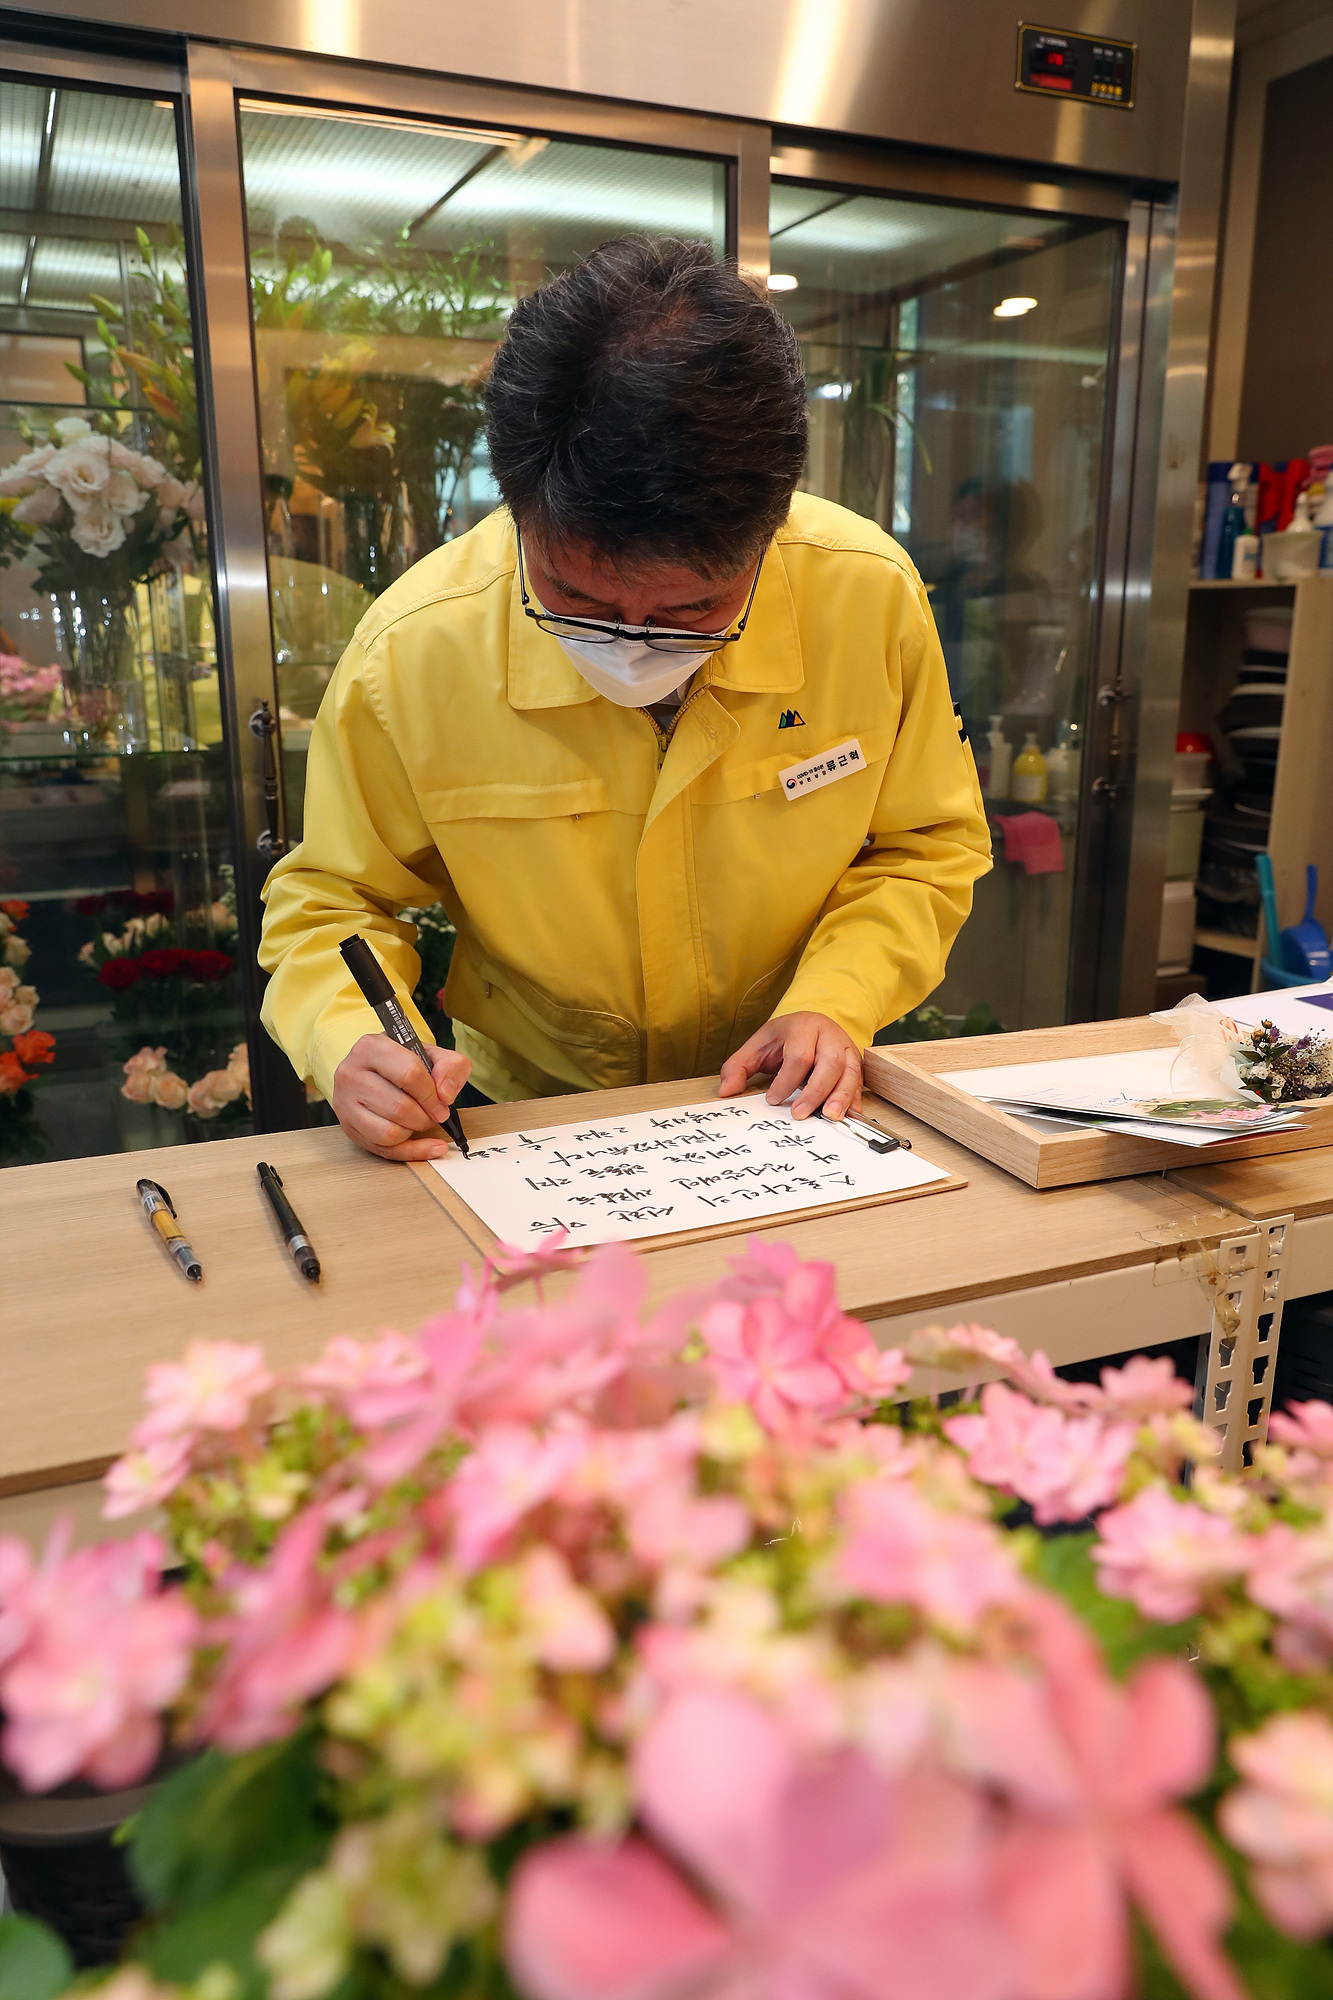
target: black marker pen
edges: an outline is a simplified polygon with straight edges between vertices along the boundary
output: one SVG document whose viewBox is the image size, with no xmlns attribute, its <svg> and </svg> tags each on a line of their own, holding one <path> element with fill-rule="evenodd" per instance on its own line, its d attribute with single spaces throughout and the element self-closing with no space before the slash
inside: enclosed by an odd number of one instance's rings
<svg viewBox="0 0 1333 2000">
<path fill-rule="evenodd" d="M 377 1015 L 385 1032 L 402 1046 L 416 1054 L 433 1080 L 433 1070 L 430 1060 L 379 963 L 362 937 L 354 934 L 341 942 L 340 951 L 360 990 Z M 469 1146 L 456 1108 L 451 1106 L 443 1122 L 444 1129 L 466 1159 L 469 1153 Z"/>
</svg>

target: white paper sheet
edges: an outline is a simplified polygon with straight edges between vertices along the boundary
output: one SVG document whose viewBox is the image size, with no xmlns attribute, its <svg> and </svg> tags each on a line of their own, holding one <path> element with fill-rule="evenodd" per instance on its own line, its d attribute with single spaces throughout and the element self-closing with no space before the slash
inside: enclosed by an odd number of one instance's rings
<svg viewBox="0 0 1333 2000">
<path fill-rule="evenodd" d="M 871 1196 L 894 1194 L 948 1179 L 947 1172 L 908 1150 L 878 1155 L 833 1120 L 794 1120 L 786 1107 L 773 1108 L 761 1097 L 750 1097 L 598 1119 L 592 1104 L 587 1122 L 473 1142 L 468 1160 L 455 1153 L 430 1164 L 502 1242 L 531 1248 L 556 1229 L 567 1228 L 572 1243 L 595 1243 L 663 1236 L 743 1219 L 748 1222 Z"/>
<path fill-rule="evenodd" d="M 1163 1126 L 1170 1137 L 1189 1114 L 1177 1108 L 1198 1097 L 1197 1090 L 1185 1089 L 1172 1077 L 1179 1064 L 1179 1049 L 1172 1047 L 946 1073 L 949 1081 L 979 1100 L 1014 1106 L 1100 1114 Z M 1202 1105 L 1194 1122 L 1183 1128 L 1233 1135 L 1279 1129 L 1292 1121 L 1289 1113 L 1239 1102 L 1212 1112 Z M 1172 1116 L 1152 1108 L 1171 1105 Z"/>
<path fill-rule="evenodd" d="M 1163 1126 L 1128 1120 L 1097 1119 L 1090 1114 L 1063 1113 L 1052 1111 L 1045 1115 L 1034 1112 L 1024 1106 L 1005 1104 L 1001 1099 L 987 1098 L 991 1102 L 1040 1134 L 1075 1131 L 1113 1132 L 1118 1135 L 1144 1138 L 1167 1145 L 1183 1145 L 1196 1149 L 1225 1144 L 1236 1135 L 1227 1132 L 1205 1131 L 1186 1126 Z"/>
<path fill-rule="evenodd" d="M 1333 981 L 1304 988 L 1282 988 L 1214 1003 L 1215 1011 L 1247 1026 L 1253 1026 L 1263 1019 L 1270 1019 L 1283 1034 L 1294 1036 L 1306 1033 L 1333 1036 Z"/>
</svg>

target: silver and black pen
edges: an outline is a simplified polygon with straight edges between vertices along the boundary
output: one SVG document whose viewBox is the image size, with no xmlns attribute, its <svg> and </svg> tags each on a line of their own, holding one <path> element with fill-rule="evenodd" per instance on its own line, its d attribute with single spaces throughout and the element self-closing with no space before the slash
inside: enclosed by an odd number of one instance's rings
<svg viewBox="0 0 1333 2000">
<path fill-rule="evenodd" d="M 899 1149 L 911 1150 L 911 1142 L 886 1132 L 881 1128 L 851 1113 L 845 1113 L 841 1119 L 831 1119 L 827 1121 L 845 1128 L 873 1151 L 883 1155 Z M 815 1115 L 823 1116 L 823 1110 L 821 1106 Z"/>
</svg>

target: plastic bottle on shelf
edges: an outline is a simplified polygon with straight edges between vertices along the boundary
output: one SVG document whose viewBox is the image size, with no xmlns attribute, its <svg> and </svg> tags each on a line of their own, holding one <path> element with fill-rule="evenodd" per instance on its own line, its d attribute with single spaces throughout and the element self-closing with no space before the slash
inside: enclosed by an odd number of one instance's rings
<svg viewBox="0 0 1333 2000">
<path fill-rule="evenodd" d="M 1232 577 L 1235 545 L 1238 537 L 1246 535 L 1245 496 L 1250 474 L 1250 465 L 1238 462 L 1231 466 L 1229 475 L 1230 495 L 1222 520 L 1214 576 L 1227 580 Z"/>
<path fill-rule="evenodd" d="M 986 796 L 999 799 L 1009 797 L 1012 756 L 1012 747 L 1003 733 L 1001 726 L 1002 718 L 999 713 L 990 716 L 990 727 L 987 733 L 990 756 L 987 780 L 983 788 Z"/>
<path fill-rule="evenodd" d="M 1321 533 L 1320 568 L 1321 572 L 1333 572 L 1333 476 L 1325 481 L 1321 504 L 1313 518 L 1313 526 Z"/>
<path fill-rule="evenodd" d="M 1046 755 L 1048 801 L 1063 825 L 1071 825 L 1076 814 L 1081 775 L 1081 751 L 1077 724 L 1065 721 L 1058 726 L 1056 743 Z"/>
<path fill-rule="evenodd" d="M 1037 742 L 1036 731 L 1028 731 L 1026 735 L 1024 746 L 1014 761 L 1012 777 L 1012 795 L 1016 800 L 1030 804 L 1040 804 L 1046 800 L 1048 781 L 1048 768 Z"/>
</svg>

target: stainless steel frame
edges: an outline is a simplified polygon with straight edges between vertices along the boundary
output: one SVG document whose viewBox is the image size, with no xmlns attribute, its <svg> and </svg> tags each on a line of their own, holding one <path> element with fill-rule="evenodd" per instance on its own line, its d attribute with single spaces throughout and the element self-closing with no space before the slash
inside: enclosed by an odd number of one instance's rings
<svg viewBox="0 0 1333 2000">
<path fill-rule="evenodd" d="M 484 6 L 410 0 L 215 0 L 25 0 L 29 14 L 117 25 L 167 35 L 468 77 L 649 105 L 692 105 L 709 114 L 756 123 L 854 135 L 1164 183 L 1176 181 L 1190 37 L 1187 0 L 1061 0 L 1057 17 L 1064 28 L 1103 34 L 1112 15 L 1117 36 L 1138 43 L 1138 101 L 1133 112 L 1021 93 L 1015 87 L 1019 11 L 990 0 L 948 0 L 945 6 L 902 0 L 676 0 L 674 4 L 627 4 L 627 0 L 488 0 Z"/>
<path fill-rule="evenodd" d="M 1106 960 L 1096 1010 L 1103 1015 L 1140 1014 L 1153 1005 L 1175 736 L 1178 725 L 1194 501 L 1202 447 L 1228 123 L 1237 0 L 1194 0 L 1189 79 L 1178 199 L 1162 217 L 1175 236 L 1170 275 L 1163 264 L 1153 323 L 1165 332 L 1163 357 L 1144 364 L 1163 372 L 1156 440 L 1145 437 L 1140 456 L 1153 444 L 1153 491 L 1145 491 L 1126 592 L 1135 626 L 1126 661 L 1138 691 L 1136 741 L 1129 825 L 1123 851 L 1123 922 L 1116 908 L 1108 909 L 1108 950 L 1119 953 L 1119 964 Z"/>
<path fill-rule="evenodd" d="M 1074 1017 L 1140 1010 L 1151 1002 L 1185 605 L 1190 515 L 1200 440 L 1235 0 L 1116 0 L 1116 30 L 1140 42 L 1142 93 L 1133 115 L 1025 97 L 1013 91 L 1014 17 L 987 0 L 952 0 L 946 33 L 936 10 L 885 0 L 834 9 L 821 0 L 716 0 L 712 8 L 625 9 L 623 0 L 491 0 L 486 9 L 423 9 L 414 1 L 233 0 L 224 17 L 199 0 L 28 0 L 22 32 L 38 34 L 45 15 L 69 37 L 77 20 L 155 35 L 161 51 L 181 49 L 185 66 L 0 43 L 0 68 L 178 96 L 185 121 L 185 209 L 196 291 L 202 407 L 213 451 L 209 472 L 219 650 L 259 1128 L 299 1122 L 304 1110 L 290 1074 L 257 1025 L 256 900 L 267 866 L 261 746 L 246 725 L 265 701 L 276 716 L 237 95 L 707 154 L 727 163 L 727 245 L 747 269 L 767 273 L 770 173 L 941 199 L 1125 222 L 1126 264 L 1104 490 L 1105 553 L 1096 674 L 1097 705 L 1086 764 L 1070 997 Z M 1105 31 L 1105 0 L 1061 0 L 1064 25 Z M 1175 182 L 1183 173 L 1177 259 Z M 854 151 L 851 137 L 894 141 Z"/>
</svg>

